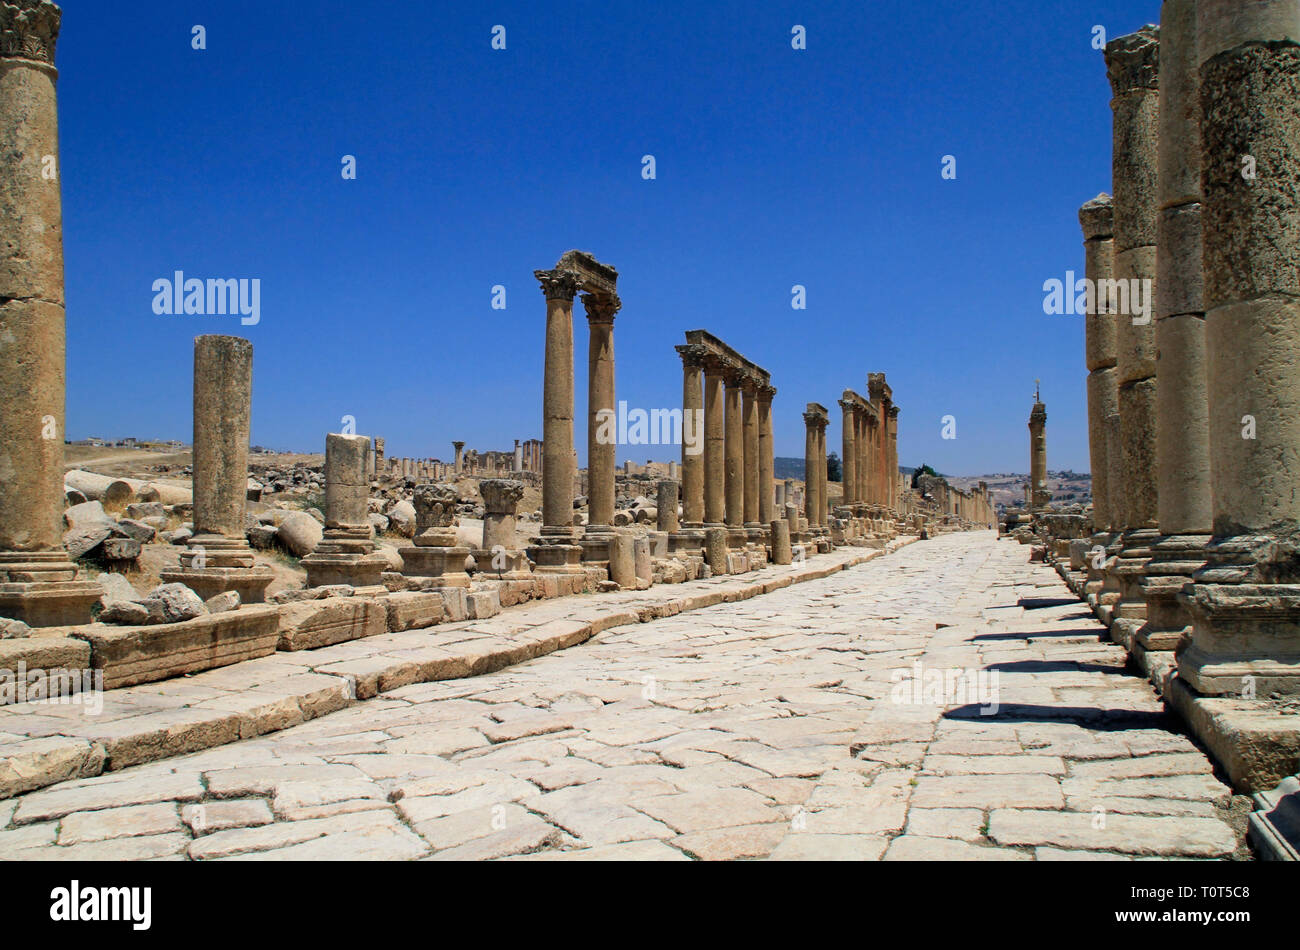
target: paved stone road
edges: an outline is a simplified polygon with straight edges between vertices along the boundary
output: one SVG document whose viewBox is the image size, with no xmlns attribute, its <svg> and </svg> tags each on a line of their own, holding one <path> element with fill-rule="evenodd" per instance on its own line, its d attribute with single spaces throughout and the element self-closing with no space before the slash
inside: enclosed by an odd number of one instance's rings
<svg viewBox="0 0 1300 950">
<path fill-rule="evenodd" d="M 0 858 L 376 859 L 581 858 L 663 859 L 1026 859 L 1243 855 L 1240 813 L 1203 753 L 1175 728 L 1144 681 L 1123 671 L 1123 651 L 1098 639 L 1099 628 L 1047 567 L 1027 564 L 1028 548 L 983 533 L 942 536 L 836 575 L 754 599 L 606 632 L 589 643 L 482 678 L 415 685 L 270 736 L 41 790 L 0 804 Z"/>
</svg>

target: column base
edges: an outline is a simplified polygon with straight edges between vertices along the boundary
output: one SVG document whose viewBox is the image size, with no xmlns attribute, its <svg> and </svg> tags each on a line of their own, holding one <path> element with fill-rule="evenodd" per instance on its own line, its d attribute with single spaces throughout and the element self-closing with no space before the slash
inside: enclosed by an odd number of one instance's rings
<svg viewBox="0 0 1300 950">
<path fill-rule="evenodd" d="M 479 575 L 486 580 L 527 580 L 532 578 L 532 569 L 525 552 L 516 550 L 475 550 L 471 553 L 475 560 Z"/>
<path fill-rule="evenodd" d="M 1186 608 L 1178 601 L 1178 595 L 1186 585 L 1191 583 L 1193 575 L 1205 564 L 1206 549 L 1210 539 L 1208 535 L 1174 535 L 1160 538 L 1152 547 L 1153 555 L 1148 563 L 1142 588 L 1147 604 L 1147 622 L 1135 633 L 1135 643 L 1147 652 L 1174 650 L 1184 637 L 1191 634 L 1192 619 Z"/>
<path fill-rule="evenodd" d="M 312 588 L 325 586 L 348 585 L 355 587 L 369 587 L 381 585 L 380 575 L 389 569 L 388 559 L 376 553 L 369 526 L 362 527 L 354 526 L 327 528 L 323 539 L 312 553 L 301 559 L 300 563 L 307 572 L 307 587 Z"/>
<path fill-rule="evenodd" d="M 582 537 L 577 540 L 581 549 L 580 563 L 590 566 L 608 566 L 610 558 L 610 545 L 616 535 L 616 531 L 612 525 L 587 525 L 584 530 Z"/>
<path fill-rule="evenodd" d="M 670 556 L 700 556 L 703 549 L 705 536 L 703 525 L 684 525 L 679 532 L 670 533 L 668 537 L 668 550 Z"/>
<path fill-rule="evenodd" d="M 26 623 L 30 627 L 72 626 L 92 623 L 92 609 L 104 592 L 94 581 L 77 580 L 78 569 L 63 550 L 47 552 L 0 552 L 0 615 Z"/>
<path fill-rule="evenodd" d="M 1113 602 L 1109 625 L 1112 641 L 1130 649 L 1137 631 L 1146 623 L 1146 603 L 1142 587 L 1147 566 L 1153 554 L 1152 546 L 1160 537 L 1155 529 L 1144 528 L 1125 533 L 1120 553 L 1115 558 L 1112 573 L 1120 594 Z"/>
<path fill-rule="evenodd" d="M 1270 694 L 1300 695 L 1300 578 L 1296 577 L 1294 540 L 1260 535 L 1246 535 L 1214 540 L 1206 549 L 1206 565 L 1194 575 L 1193 584 L 1178 594 L 1179 603 L 1189 611 L 1193 625 L 1190 639 L 1177 652 L 1179 676 L 1201 695 L 1267 698 Z"/>
<path fill-rule="evenodd" d="M 544 526 L 536 544 L 527 549 L 528 556 L 535 563 L 534 572 L 538 574 L 585 574 L 586 570 L 580 564 L 582 549 L 576 541 L 575 529 L 567 526 Z"/>
<path fill-rule="evenodd" d="M 205 601 L 219 594 L 231 591 L 237 592 L 243 604 L 259 604 L 265 602 L 266 590 L 274 578 L 274 573 L 270 567 L 257 565 L 254 553 L 245 539 L 202 533 L 191 538 L 185 551 L 180 554 L 180 567 L 161 572 L 160 577 L 163 583 L 180 583 L 190 588 Z"/>
<path fill-rule="evenodd" d="M 748 543 L 748 536 L 743 525 L 738 526 L 734 525 L 726 525 L 726 531 L 727 545 L 730 550 L 741 550 L 745 548 Z"/>
<path fill-rule="evenodd" d="M 426 586 L 437 587 L 469 588 L 470 578 L 465 568 L 470 552 L 468 547 L 449 547 L 414 546 L 398 549 L 403 561 L 402 575 L 431 579 Z"/>
</svg>

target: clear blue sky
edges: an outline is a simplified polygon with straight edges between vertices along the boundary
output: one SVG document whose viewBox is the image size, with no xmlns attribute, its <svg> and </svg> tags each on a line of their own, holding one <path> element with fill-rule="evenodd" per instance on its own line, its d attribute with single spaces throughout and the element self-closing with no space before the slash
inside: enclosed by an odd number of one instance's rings
<svg viewBox="0 0 1300 950">
<path fill-rule="evenodd" d="M 485 450 L 540 436 L 544 302 L 532 274 L 576 247 L 618 267 L 623 308 L 615 326 L 618 395 L 635 407 L 680 406 L 683 331 L 706 327 L 773 373 L 776 454 L 803 456 L 803 405 L 814 400 L 834 409 L 827 442 L 839 447 L 838 393 L 866 387 L 867 372 L 886 371 L 900 406 L 900 462 L 958 474 L 1028 470 L 1028 418 L 1036 376 L 1049 410 L 1049 467 L 1088 470 L 1082 318 L 1044 315 L 1042 282 L 1083 266 L 1077 207 L 1110 185 L 1110 95 L 1092 26 L 1116 36 L 1158 19 L 1159 0 L 1068 0 L 807 2 L 342 2 L 287 3 L 66 0 L 59 60 L 69 339 L 69 437 L 191 437 L 192 338 L 202 333 L 244 334 L 255 343 L 253 441 L 273 447 L 317 452 L 344 415 L 356 416 L 358 432 L 386 437 L 389 454 L 449 458 L 453 438 Z M 262 279 L 261 324 L 244 328 L 235 316 L 155 316 L 151 283 L 178 270 L 195 277 Z M 580 303 L 575 312 L 577 448 L 585 461 L 586 326 Z M 677 457 L 669 447 L 619 448 L 619 460 Z M 791 286 L 807 286 L 808 310 L 791 310 Z M 507 287 L 507 310 L 490 309 L 494 284 Z M 206 26 L 207 51 L 190 48 L 193 25 Z M 943 415 L 957 417 L 958 439 L 940 438 Z M 656 156 L 657 180 L 641 179 L 642 155 Z M 957 157 L 957 181 L 941 179 L 941 158 Z M 357 180 L 341 178 L 343 155 L 358 157 Z M 790 48 L 794 24 L 807 27 L 807 50 Z M 506 26 L 506 51 L 490 48 L 495 24 Z"/>
</svg>

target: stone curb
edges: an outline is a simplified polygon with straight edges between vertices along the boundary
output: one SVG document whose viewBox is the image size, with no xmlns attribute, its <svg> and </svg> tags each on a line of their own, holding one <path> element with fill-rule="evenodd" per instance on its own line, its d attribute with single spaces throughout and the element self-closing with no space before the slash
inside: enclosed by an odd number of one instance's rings
<svg viewBox="0 0 1300 950">
<path fill-rule="evenodd" d="M 683 594 L 658 601 L 648 592 L 622 593 L 532 602 L 490 618 L 375 636 L 301 652 L 277 654 L 180 678 L 119 689 L 103 695 L 102 715 L 86 716 L 79 705 L 48 706 L 32 702 L 0 707 L 0 800 L 58 783 L 195 752 L 285 729 L 402 687 L 420 683 L 479 676 L 583 643 L 607 630 L 721 604 L 740 602 L 796 584 L 822 579 L 895 551 L 919 539 L 905 536 L 880 549 L 842 548 L 815 560 L 835 559 L 830 563 L 767 567 L 748 575 L 729 575 L 672 586 Z"/>
</svg>

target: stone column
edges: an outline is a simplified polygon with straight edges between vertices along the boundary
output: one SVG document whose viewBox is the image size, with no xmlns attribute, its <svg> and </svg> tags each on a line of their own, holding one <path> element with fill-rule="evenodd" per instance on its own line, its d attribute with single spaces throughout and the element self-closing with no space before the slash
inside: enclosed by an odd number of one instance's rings
<svg viewBox="0 0 1300 950">
<path fill-rule="evenodd" d="M 0 380 L 0 468 L 4 483 L 0 493 L 0 614 L 37 627 L 88 623 L 100 592 L 99 584 L 77 579 L 79 573 L 63 546 L 65 403 L 65 316 L 60 183 L 42 177 L 45 156 L 58 157 L 55 51 L 62 13 L 57 6 L 26 0 L 8 0 L 0 5 L 0 365 L 6 370 Z"/>
<path fill-rule="evenodd" d="M 161 572 L 164 583 L 184 583 L 206 600 L 228 590 L 238 591 L 242 603 L 262 603 L 273 576 L 271 568 L 257 565 L 246 539 L 247 469 L 250 433 L 253 346 L 247 339 L 207 334 L 195 340 L 193 411 L 193 506 L 194 534 L 180 558 L 180 568 Z"/>
<path fill-rule="evenodd" d="M 1116 315 L 1109 312 L 1094 292 L 1085 321 L 1085 360 L 1088 371 L 1087 394 L 1089 441 L 1095 533 L 1092 539 L 1092 547 L 1105 547 L 1112 539 L 1110 529 L 1116 524 L 1110 505 L 1110 466 L 1105 428 L 1107 417 L 1118 413 Z M 1086 277 L 1093 289 L 1113 278 L 1113 203 L 1109 195 L 1101 194 L 1080 208 L 1079 219 L 1084 238 Z M 1089 583 L 1084 587 L 1089 594 L 1096 594 L 1101 588 L 1103 573 L 1099 567 L 1094 567 L 1089 558 Z"/>
<path fill-rule="evenodd" d="M 704 381 L 704 349 L 701 345 L 687 345 L 675 347 L 683 362 L 683 399 L 681 481 L 682 509 L 682 524 L 669 541 L 671 553 L 697 553 L 702 546 L 705 505 L 705 417 L 703 387 Z"/>
<path fill-rule="evenodd" d="M 462 441 L 453 442 L 454 452 L 454 471 L 456 475 L 460 475 L 464 467 L 464 447 L 466 443 Z"/>
<path fill-rule="evenodd" d="M 777 391 L 775 387 L 764 385 L 758 389 L 759 465 L 758 473 L 759 493 L 759 520 L 769 533 L 770 525 L 775 517 L 774 508 L 774 442 L 771 412 L 773 400 Z"/>
<path fill-rule="evenodd" d="M 577 277 L 566 270 L 535 271 L 547 303 L 543 406 L 543 524 L 538 542 L 529 552 L 540 573 L 582 573 L 578 562 L 581 548 L 574 543 L 573 512 L 573 483 L 574 479 L 573 442 L 574 382 L 572 309 L 578 286 Z"/>
<path fill-rule="evenodd" d="M 817 524 L 816 516 L 818 491 L 817 490 L 817 460 L 819 449 L 817 430 L 817 417 L 810 403 L 803 415 L 806 427 L 805 452 L 805 490 L 804 494 L 805 514 L 810 528 Z"/>
<path fill-rule="evenodd" d="M 676 480 L 666 479 L 659 482 L 657 488 L 657 530 L 672 534 L 680 532 L 680 525 L 678 512 L 679 506 L 679 484 Z"/>
<path fill-rule="evenodd" d="M 855 438 L 857 451 L 855 498 L 860 518 L 866 516 L 870 499 L 870 463 L 871 459 L 869 419 L 865 408 L 859 406 L 855 419 L 856 429 Z"/>
<path fill-rule="evenodd" d="M 889 518 L 897 517 L 898 507 L 899 472 L 897 443 L 898 435 L 898 420 L 901 410 L 896 404 L 890 404 L 887 431 L 888 436 L 887 453 L 887 477 L 886 481 L 888 494 L 886 506 L 890 513 Z"/>
<path fill-rule="evenodd" d="M 518 546 L 516 528 L 517 506 L 524 493 L 524 485 L 520 481 L 504 479 L 485 479 L 478 484 L 485 509 L 481 547 L 473 552 L 478 571 L 486 577 L 502 580 L 526 579 L 532 576 L 526 555 Z"/>
<path fill-rule="evenodd" d="M 1300 493 L 1296 489 L 1300 432 L 1300 216 L 1300 0 L 1200 0 L 1198 14 L 1204 290 L 1214 540 L 1194 586 L 1183 598 L 1195 621 L 1190 643 L 1177 654 L 1180 680 L 1202 694 L 1300 694 Z M 1246 177 L 1247 155 L 1254 162 L 1253 177 Z"/>
<path fill-rule="evenodd" d="M 819 418 L 817 425 L 817 463 L 816 467 L 817 489 L 817 523 L 819 527 L 824 527 L 827 522 L 828 509 L 827 462 L 827 447 L 825 435 L 826 422 Z"/>
<path fill-rule="evenodd" d="M 857 412 L 855 403 L 848 399 L 846 394 L 846 398 L 842 398 L 839 402 L 842 412 L 842 474 L 844 493 L 843 502 L 844 506 L 852 506 L 857 503 L 856 490 L 857 468 L 856 416 Z"/>
<path fill-rule="evenodd" d="M 1159 27 L 1146 26 L 1136 33 L 1113 40 L 1106 47 L 1106 60 L 1113 93 L 1113 157 L 1115 278 L 1126 286 L 1153 287 L 1156 275 L 1157 205 Z M 1145 621 L 1146 606 L 1140 585 L 1157 533 L 1156 418 L 1156 354 L 1154 326 L 1148 317 L 1141 314 L 1131 291 L 1127 308 L 1121 295 L 1117 326 L 1118 396 L 1123 463 L 1124 535 L 1121 552 L 1113 569 L 1122 592 L 1111 620 L 1111 638 L 1128 647 L 1137 628 Z M 1145 292 L 1141 295 L 1147 304 L 1153 303 Z"/>
<path fill-rule="evenodd" d="M 312 553 L 301 559 L 301 564 L 307 573 L 307 587 L 346 585 L 362 588 L 380 586 L 382 573 L 389 569 L 387 559 L 374 551 L 373 530 L 368 518 L 369 480 L 366 476 L 370 444 L 368 436 L 327 434 L 324 470 L 325 474 L 326 521 L 323 539 Z"/>
<path fill-rule="evenodd" d="M 733 548 L 743 548 L 748 541 L 744 531 L 744 448 L 743 393 L 744 371 L 738 366 L 733 365 L 726 377 L 725 404 L 725 476 L 726 510 L 725 523 L 728 529 L 728 543 Z"/>
<path fill-rule="evenodd" d="M 515 475 L 523 472 L 523 452 L 521 440 L 515 439 L 514 453 L 512 463 L 512 471 Z"/>
<path fill-rule="evenodd" d="M 465 567 L 471 549 L 459 544 L 456 528 L 457 522 L 456 510 L 460 499 L 458 488 L 449 484 L 425 484 L 415 487 L 413 501 L 416 512 L 416 531 L 412 546 L 398 549 L 403 561 L 403 575 L 430 579 L 424 582 L 433 587 L 470 587 L 470 579 Z"/>
<path fill-rule="evenodd" d="M 743 518 L 749 543 L 759 542 L 762 538 L 762 527 L 758 516 L 759 496 L 759 432 L 757 402 L 758 381 L 753 376 L 747 376 L 742 384 L 743 445 L 742 450 L 743 474 Z"/>
<path fill-rule="evenodd" d="M 705 357 L 704 367 L 705 427 L 704 478 L 704 520 L 706 527 L 722 527 L 726 518 L 726 462 L 725 457 L 726 445 L 724 415 L 724 382 L 729 362 L 711 354 Z"/>
<path fill-rule="evenodd" d="M 1132 651 L 1141 658 L 1149 651 L 1172 651 L 1191 628 L 1191 615 L 1178 603 L 1177 594 L 1204 563 L 1212 526 L 1211 479 L 1203 291 L 1200 186 L 1200 119 L 1196 40 L 1197 0 L 1165 0 L 1162 8 L 1160 66 L 1158 199 L 1159 205 L 1155 329 L 1159 384 L 1156 404 L 1159 540 L 1154 546 L 1143 586 L 1148 620 L 1136 633 Z"/>
<path fill-rule="evenodd" d="M 582 541 L 583 562 L 607 562 L 609 558 L 609 540 L 614 535 L 615 481 L 617 437 L 613 324 L 621 303 L 617 296 L 584 294 L 582 298 L 589 325 L 588 406 L 588 521 Z"/>
<path fill-rule="evenodd" d="M 1048 477 L 1045 430 L 1047 418 L 1045 405 L 1036 391 L 1035 402 L 1028 423 L 1031 447 L 1030 470 L 1030 503 L 1031 513 L 1040 516 L 1046 514 L 1052 494 L 1048 489 Z"/>
<path fill-rule="evenodd" d="M 374 463 L 374 469 L 376 473 L 380 475 L 385 474 L 387 461 L 385 455 L 385 448 L 386 442 L 384 438 L 380 437 L 375 437 L 373 441 Z"/>
</svg>

